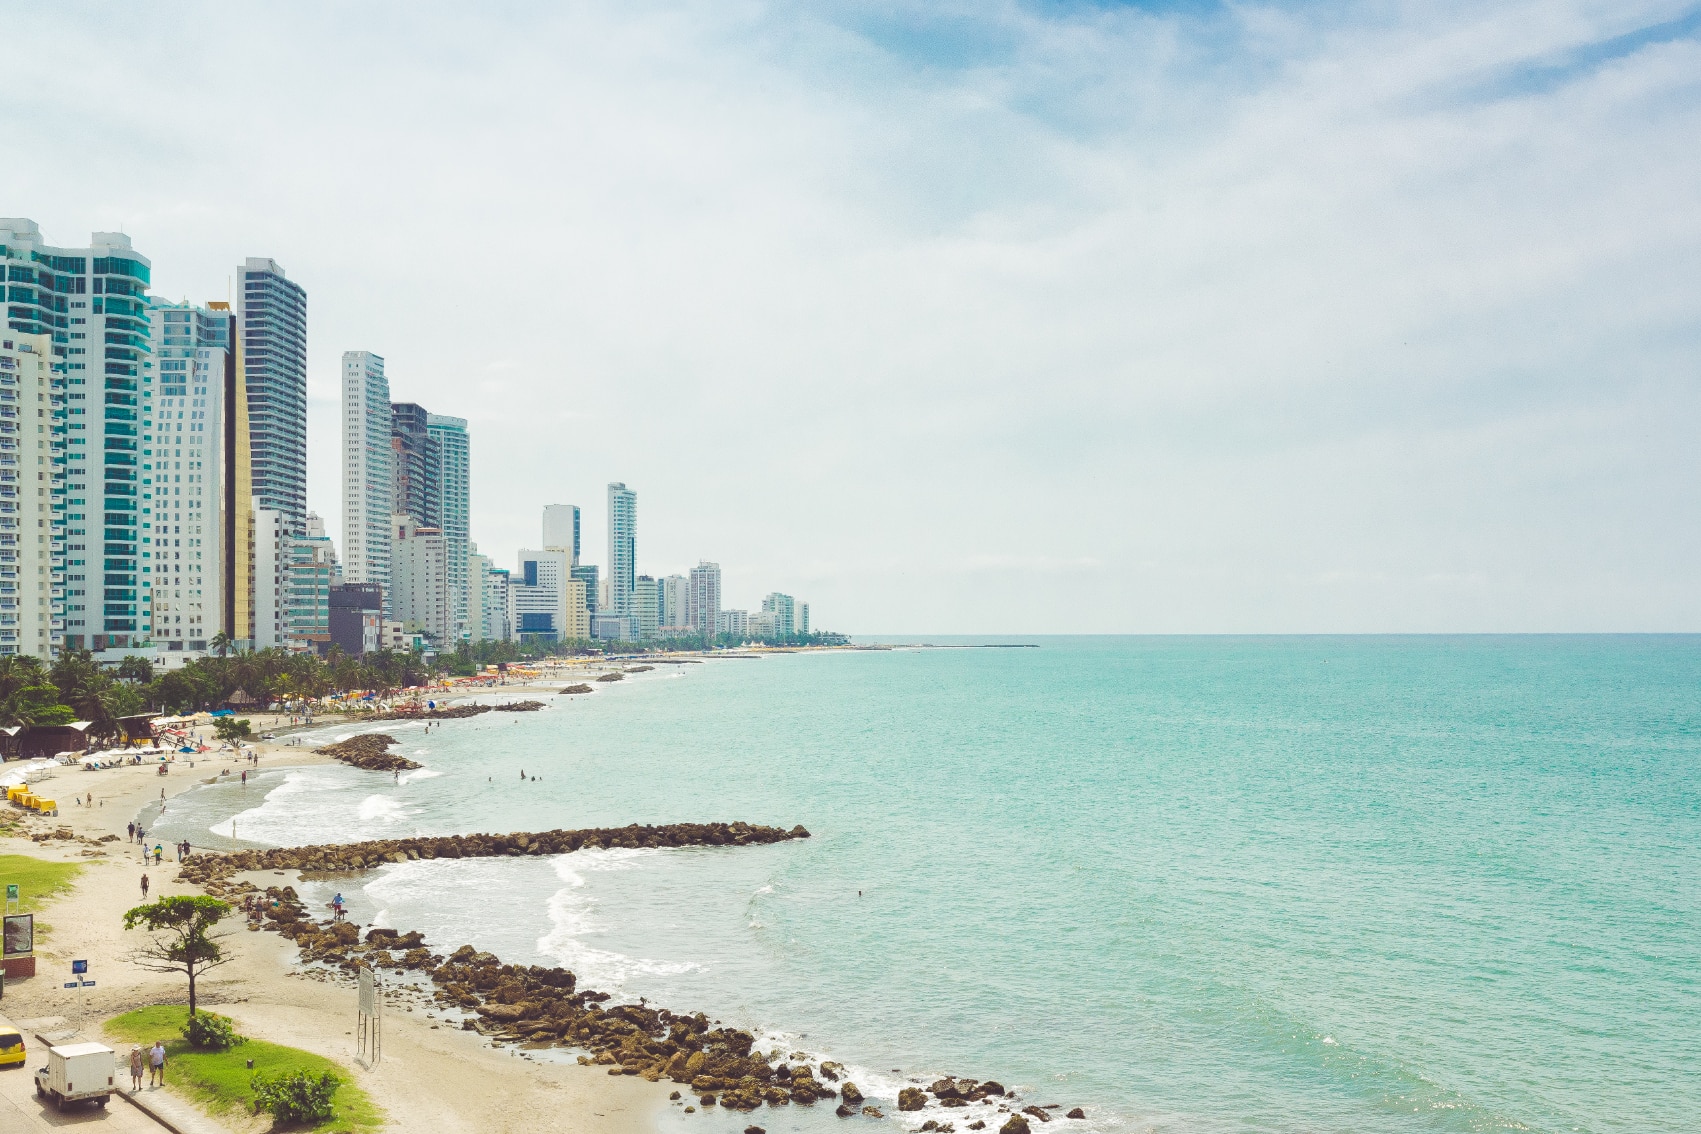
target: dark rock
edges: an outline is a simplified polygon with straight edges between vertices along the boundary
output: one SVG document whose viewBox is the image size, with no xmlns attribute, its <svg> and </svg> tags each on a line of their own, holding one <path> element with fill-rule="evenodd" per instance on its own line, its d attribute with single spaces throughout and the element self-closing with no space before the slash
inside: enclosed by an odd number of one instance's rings
<svg viewBox="0 0 1701 1134">
<path fill-rule="evenodd" d="M 976 1090 L 987 1095 L 1003 1095 L 1007 1093 L 1005 1088 L 996 1081 L 987 1081 L 978 1085 Z"/>
<path fill-rule="evenodd" d="M 619 672 L 609 672 L 601 675 L 594 679 L 596 682 L 617 682 L 623 679 L 623 674 Z"/>
<path fill-rule="evenodd" d="M 744 1129 L 743 1134 L 766 1134 L 764 1128 L 756 1125 L 750 1125 Z"/>
<path fill-rule="evenodd" d="M 331 755 L 339 761 L 366 770 L 389 771 L 418 769 L 421 765 L 398 754 L 388 752 L 389 748 L 397 743 L 394 738 L 382 733 L 370 733 L 354 736 L 345 741 L 316 749 L 315 753 Z"/>
<path fill-rule="evenodd" d="M 1013 1114 L 1000 1129 L 999 1134 L 1030 1134 L 1030 1126 L 1026 1119 L 1020 1114 Z"/>
<path fill-rule="evenodd" d="M 847 1080 L 841 1085 L 840 1094 L 846 1102 L 854 1105 L 861 1102 L 864 1097 L 855 1083 Z"/>
<path fill-rule="evenodd" d="M 854 1116 L 857 1112 L 856 1107 L 842 1103 L 836 1107 L 834 1114 L 841 1118 Z"/>
<path fill-rule="evenodd" d="M 861 1108 L 861 1113 L 865 1116 L 878 1119 L 885 1117 L 884 1112 L 875 1106 L 869 1105 Z"/>
<path fill-rule="evenodd" d="M 900 1090 L 898 1104 L 900 1111 L 917 1111 L 923 1109 L 927 1101 L 924 1092 L 917 1088 L 911 1087 L 905 1087 Z"/>
<path fill-rule="evenodd" d="M 1075 1107 L 1067 1112 L 1066 1117 L 1070 1119 L 1085 1119 L 1086 1117 L 1083 1109 L 1079 1107 Z"/>
<path fill-rule="evenodd" d="M 571 695 L 591 693 L 593 688 L 588 684 L 579 683 L 562 688 L 558 695 Z"/>
<path fill-rule="evenodd" d="M 1052 1116 L 1045 1110 L 1037 1106 L 1030 1105 L 1026 1107 L 1022 1108 L 1022 1113 L 1033 1116 L 1044 1122 L 1048 1122 L 1052 1120 Z"/>
</svg>

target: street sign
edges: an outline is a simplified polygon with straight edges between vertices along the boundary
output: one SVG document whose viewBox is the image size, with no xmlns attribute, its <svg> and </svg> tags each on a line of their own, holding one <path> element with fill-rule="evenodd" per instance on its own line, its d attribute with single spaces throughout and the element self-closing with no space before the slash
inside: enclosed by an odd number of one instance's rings
<svg viewBox="0 0 1701 1134">
<path fill-rule="evenodd" d="M 88 970 L 88 960 L 72 960 L 72 971 L 73 975 L 77 975 L 86 974 Z"/>
<path fill-rule="evenodd" d="M 79 982 L 76 981 L 64 982 L 63 987 L 74 989 L 79 987 Z"/>
<path fill-rule="evenodd" d="M 96 982 L 92 980 L 85 980 L 80 982 L 82 987 L 95 987 Z"/>
<path fill-rule="evenodd" d="M 6 897 L 8 901 L 19 901 L 19 885 L 15 884 L 7 884 L 6 891 L 7 889 Z"/>
</svg>

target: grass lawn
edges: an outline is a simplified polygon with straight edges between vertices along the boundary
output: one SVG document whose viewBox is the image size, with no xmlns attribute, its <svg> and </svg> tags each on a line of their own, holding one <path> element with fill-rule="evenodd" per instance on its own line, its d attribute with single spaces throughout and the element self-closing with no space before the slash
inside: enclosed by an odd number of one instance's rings
<svg viewBox="0 0 1701 1134">
<path fill-rule="evenodd" d="M 0 900 L 3 900 L 6 884 L 19 885 L 22 913 L 37 913 L 41 905 L 69 889 L 83 868 L 82 864 L 44 860 L 23 855 L 0 854 Z M 34 923 L 34 932 L 38 941 L 46 940 L 50 932 L 49 926 L 38 915 Z"/>
<path fill-rule="evenodd" d="M 256 1071 L 270 1076 L 302 1070 L 314 1075 L 329 1070 L 344 1081 L 335 1094 L 336 1117 L 308 1130 L 330 1132 L 371 1132 L 383 1126 L 382 1114 L 365 1093 L 352 1083 L 349 1071 L 331 1060 L 299 1049 L 249 1039 L 224 1052 L 201 1051 L 190 1047 L 180 1034 L 188 1014 L 185 1006 L 154 1006 L 135 1010 L 105 1022 L 108 1035 L 125 1043 L 149 1045 L 156 1039 L 165 1039 L 167 1051 L 167 1082 L 211 1113 L 251 1113 L 250 1076 L 245 1061 L 253 1059 Z M 118 1051 L 121 1077 L 128 1076 L 128 1046 Z"/>
</svg>

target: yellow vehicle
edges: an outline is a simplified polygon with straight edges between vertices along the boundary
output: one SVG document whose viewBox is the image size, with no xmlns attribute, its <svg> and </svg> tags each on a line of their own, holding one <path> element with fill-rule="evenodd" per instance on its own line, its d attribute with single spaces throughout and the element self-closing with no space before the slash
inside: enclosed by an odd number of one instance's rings
<svg viewBox="0 0 1701 1134">
<path fill-rule="evenodd" d="M 3 1017 L 0 1017 L 0 1067 L 25 1064 L 27 1058 L 23 1033 Z"/>
</svg>

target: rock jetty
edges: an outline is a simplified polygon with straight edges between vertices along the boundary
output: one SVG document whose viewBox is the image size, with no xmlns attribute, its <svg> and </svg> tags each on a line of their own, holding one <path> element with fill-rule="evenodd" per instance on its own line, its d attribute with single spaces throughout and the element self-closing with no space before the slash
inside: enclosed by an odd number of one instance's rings
<svg viewBox="0 0 1701 1134">
<path fill-rule="evenodd" d="M 599 682 L 617 682 L 623 680 L 624 673 L 615 671 L 602 674 L 593 680 Z"/>
<path fill-rule="evenodd" d="M 398 754 L 389 752 L 389 748 L 398 742 L 390 735 L 379 733 L 369 733 L 355 736 L 343 741 L 315 749 L 316 753 L 330 755 L 342 762 L 365 770 L 386 771 L 410 770 L 420 768 L 420 764 Z"/>
<path fill-rule="evenodd" d="M 564 695 L 587 694 L 593 691 L 591 685 L 582 683 L 578 683 L 561 689 L 558 695 Z"/>
<path fill-rule="evenodd" d="M 396 709 L 362 718 L 371 721 L 410 720 L 444 720 L 468 718 L 492 711 L 492 707 L 474 704 L 462 704 L 433 709 Z"/>
<path fill-rule="evenodd" d="M 761 845 L 809 837 L 808 831 L 735 822 L 393 839 L 347 844 L 197 854 L 182 865 L 179 877 L 235 904 L 246 914 L 249 930 L 271 930 L 296 942 L 302 958 L 353 974 L 363 966 L 411 971 L 431 980 L 439 1006 L 464 1013 L 462 1027 L 504 1042 L 580 1049 L 580 1064 L 606 1066 L 607 1073 L 686 1085 L 699 1106 L 751 1111 L 763 1106 L 834 1104 L 837 1116 L 884 1117 L 880 1108 L 867 1105 L 855 1082 L 839 1082 L 845 1069 L 830 1060 L 812 1066 L 802 1052 L 761 1054 L 751 1032 L 717 1025 L 701 1012 L 685 1016 L 647 1003 L 610 1005 L 611 995 L 578 987 L 575 973 L 562 968 L 503 964 L 497 956 L 465 944 L 445 955 L 432 950 L 421 933 L 374 927 L 362 935 L 357 924 L 314 919 L 291 885 L 260 887 L 236 876 L 241 872 L 290 869 L 319 872 L 359 870 L 416 859 L 562 854 L 585 848 Z M 1001 1134 L 1024 1134 L 1028 1114 L 1049 1122 L 1048 1113 L 1032 1105 L 1019 1112 L 1014 1098 L 999 1082 L 947 1077 L 925 1089 L 906 1085 L 899 1095 L 900 1111 L 965 1107 L 982 1102 L 1009 1116 Z M 955 1124 L 934 1119 L 921 1129 L 949 1133 Z M 986 1130 L 986 1120 L 966 1123 L 968 1130 Z"/>
<path fill-rule="evenodd" d="M 527 700 L 518 702 L 489 706 L 489 711 L 504 712 L 533 712 L 542 710 L 546 707 L 542 702 L 534 700 Z"/>
</svg>

